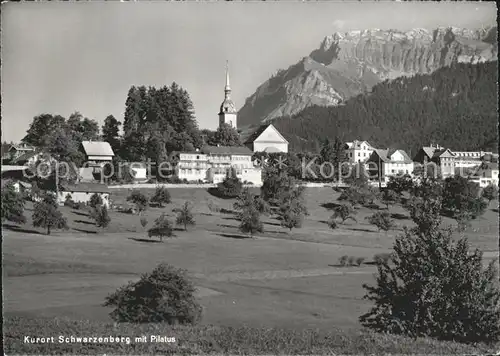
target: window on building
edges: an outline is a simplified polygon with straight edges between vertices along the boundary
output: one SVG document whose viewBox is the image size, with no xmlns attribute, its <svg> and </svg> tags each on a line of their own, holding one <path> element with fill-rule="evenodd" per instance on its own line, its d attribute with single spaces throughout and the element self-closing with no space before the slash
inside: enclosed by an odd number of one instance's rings
<svg viewBox="0 0 500 356">
<path fill-rule="evenodd" d="M 392 168 L 391 173 L 395 173 L 395 170 L 393 169 Z"/>
<path fill-rule="evenodd" d="M 349 157 L 353 158 L 352 157 L 352 152 L 350 152 L 349 155 Z"/>
<path fill-rule="evenodd" d="M 360 152 L 358 152 L 357 156 L 360 157 Z"/>
<path fill-rule="evenodd" d="M 200 159 L 200 156 L 196 156 L 196 159 Z"/>
</svg>

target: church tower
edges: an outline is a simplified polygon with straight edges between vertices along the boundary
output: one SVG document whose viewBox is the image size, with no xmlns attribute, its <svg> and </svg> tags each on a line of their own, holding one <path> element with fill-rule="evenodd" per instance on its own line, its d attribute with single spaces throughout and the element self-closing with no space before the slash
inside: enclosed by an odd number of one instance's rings
<svg viewBox="0 0 500 356">
<path fill-rule="evenodd" d="M 229 72 L 228 65 L 226 62 L 226 80 L 224 92 L 225 94 L 225 98 L 220 107 L 219 116 L 219 128 L 224 123 L 228 124 L 237 130 L 237 113 L 235 105 L 230 96 L 231 95 L 231 91 L 229 77 Z"/>
</svg>

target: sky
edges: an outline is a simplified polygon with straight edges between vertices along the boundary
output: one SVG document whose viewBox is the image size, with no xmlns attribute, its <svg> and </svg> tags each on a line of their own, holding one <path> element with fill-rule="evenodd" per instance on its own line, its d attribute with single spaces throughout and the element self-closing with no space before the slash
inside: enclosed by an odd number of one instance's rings
<svg viewBox="0 0 500 356">
<path fill-rule="evenodd" d="M 286 1 L 264 2 L 31 2 L 2 4 L 1 19 L 2 62 L 1 73 L 2 107 L 2 140 L 17 142 L 23 138 L 34 116 L 44 113 L 57 114 L 67 117 L 76 110 L 102 124 L 105 117 L 111 114 L 122 122 L 127 92 L 132 85 L 157 86 L 169 85 L 174 81 L 189 92 L 200 128 L 215 129 L 218 124 L 218 109 L 224 97 L 225 67 L 229 60 L 232 96 L 238 109 L 242 107 L 246 98 L 254 93 L 255 89 L 279 69 L 285 69 L 318 48 L 323 38 L 337 31 L 374 28 L 408 30 L 412 28 L 435 28 L 439 26 L 479 28 L 496 24 L 495 2 L 446 2 L 302 2 Z"/>
</svg>

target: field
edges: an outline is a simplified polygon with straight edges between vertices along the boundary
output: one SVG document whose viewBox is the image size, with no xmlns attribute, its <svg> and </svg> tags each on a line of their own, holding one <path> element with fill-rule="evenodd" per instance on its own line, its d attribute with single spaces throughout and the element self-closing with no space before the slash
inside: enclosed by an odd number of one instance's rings
<svg viewBox="0 0 500 356">
<path fill-rule="evenodd" d="M 173 209 L 188 201 L 193 203 L 197 225 L 185 231 L 176 228 L 176 236 L 161 243 L 148 238 L 139 216 L 111 211 L 111 225 L 101 232 L 83 212 L 62 207 L 64 214 L 68 219 L 70 230 L 54 232 L 48 237 L 43 230 L 33 229 L 29 221 L 23 226 L 7 225 L 3 232 L 4 256 L 3 260 L 4 296 L 4 315 L 18 326 L 33 318 L 62 318 L 66 320 L 91 320 L 95 322 L 110 322 L 109 309 L 101 306 L 106 296 L 129 281 L 138 279 L 141 273 L 149 272 L 162 261 L 188 270 L 195 282 L 204 311 L 203 325 L 225 326 L 274 327 L 300 332 L 305 329 L 330 330 L 335 327 L 353 333 L 359 332 L 358 317 L 371 306 L 363 298 L 362 283 L 373 283 L 376 269 L 371 262 L 375 254 L 389 251 L 396 236 L 404 225 L 411 224 L 402 208 L 396 205 L 389 208 L 397 219 L 398 229 L 387 233 L 380 233 L 363 219 L 373 212 L 363 207 L 357 212 L 357 222 L 347 222 L 340 229 L 330 230 L 326 222 L 331 214 L 330 208 L 338 195 L 330 188 L 310 188 L 306 191 L 309 214 L 302 228 L 289 231 L 279 226 L 279 220 L 265 218 L 265 232 L 252 239 L 237 231 L 238 222 L 232 213 L 233 200 L 223 200 L 212 196 L 204 189 L 180 189 L 169 189 L 174 202 L 162 208 L 149 208 L 144 214 L 150 225 L 163 211 L 174 218 Z M 484 250 L 486 261 L 498 256 L 498 216 L 492 209 L 498 205 L 493 201 L 484 216 L 473 222 L 466 233 L 473 248 Z M 342 255 L 365 257 L 367 262 L 359 267 L 338 267 L 338 260 Z M 113 204 L 123 204 L 130 191 L 112 189 Z M 222 212 L 210 212 L 209 201 L 218 206 Z M 455 221 L 445 219 L 444 225 L 453 225 Z M 27 216 L 29 220 L 32 207 L 28 206 Z"/>
</svg>

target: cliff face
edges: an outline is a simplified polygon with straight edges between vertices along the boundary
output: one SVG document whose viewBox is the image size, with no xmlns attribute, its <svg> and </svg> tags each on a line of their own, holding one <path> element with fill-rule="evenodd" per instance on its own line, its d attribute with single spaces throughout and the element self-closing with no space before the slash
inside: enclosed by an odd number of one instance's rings
<svg viewBox="0 0 500 356">
<path fill-rule="evenodd" d="M 333 34 L 325 38 L 318 49 L 313 51 L 306 57 L 286 70 L 281 70 L 274 76 L 259 86 L 254 94 L 248 98 L 238 114 L 238 120 L 242 127 L 273 119 L 277 117 L 294 114 L 311 105 L 333 106 L 338 105 L 350 97 L 363 93 L 381 81 L 398 77 L 430 73 L 439 68 L 458 62 L 479 62 L 497 59 L 496 27 L 486 30 L 474 30 L 459 28 L 439 28 L 434 30 L 416 29 L 406 32 L 376 29 Z"/>
</svg>

